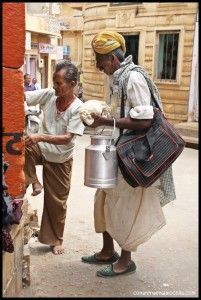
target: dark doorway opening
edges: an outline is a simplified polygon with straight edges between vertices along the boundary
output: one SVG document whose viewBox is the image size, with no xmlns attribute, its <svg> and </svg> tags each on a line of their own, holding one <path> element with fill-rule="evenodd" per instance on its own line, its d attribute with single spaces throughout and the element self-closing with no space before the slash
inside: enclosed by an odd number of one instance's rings
<svg viewBox="0 0 201 300">
<path fill-rule="evenodd" d="M 127 49 L 125 56 L 126 57 L 130 55 L 132 55 L 133 61 L 136 64 L 138 64 L 138 57 L 139 41 L 139 35 L 124 35 L 125 40 L 126 44 L 126 51 Z"/>
</svg>

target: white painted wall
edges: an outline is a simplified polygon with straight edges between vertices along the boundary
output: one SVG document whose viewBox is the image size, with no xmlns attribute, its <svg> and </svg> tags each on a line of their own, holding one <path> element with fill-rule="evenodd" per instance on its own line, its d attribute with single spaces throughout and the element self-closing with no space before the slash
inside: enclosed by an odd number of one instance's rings
<svg viewBox="0 0 201 300">
<path fill-rule="evenodd" d="M 198 120 L 198 14 L 197 17 L 195 28 L 194 42 L 193 49 L 192 69 L 191 74 L 191 80 L 189 98 L 188 118 L 188 122 L 197 122 Z"/>
</svg>

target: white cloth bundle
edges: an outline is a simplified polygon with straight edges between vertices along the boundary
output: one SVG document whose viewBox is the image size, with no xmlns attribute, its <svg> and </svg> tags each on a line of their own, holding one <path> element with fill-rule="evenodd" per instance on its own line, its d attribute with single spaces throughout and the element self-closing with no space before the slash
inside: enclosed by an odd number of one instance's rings
<svg viewBox="0 0 201 300">
<path fill-rule="evenodd" d="M 111 117 L 111 109 L 105 102 L 97 100 L 88 100 L 80 107 L 79 112 L 81 120 L 88 125 L 89 125 L 93 124 L 94 120 L 91 115 L 91 113 L 94 113 L 102 116 L 103 117 L 107 118 Z"/>
</svg>

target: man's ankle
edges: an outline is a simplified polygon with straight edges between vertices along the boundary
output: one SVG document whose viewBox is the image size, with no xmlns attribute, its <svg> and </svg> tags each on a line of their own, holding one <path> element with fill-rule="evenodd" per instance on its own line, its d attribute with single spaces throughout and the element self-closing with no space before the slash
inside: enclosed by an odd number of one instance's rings
<svg viewBox="0 0 201 300">
<path fill-rule="evenodd" d="M 43 186 L 38 182 L 36 182 L 32 184 L 33 190 L 32 194 L 30 195 L 35 196 L 41 193 L 43 188 Z"/>
<path fill-rule="evenodd" d="M 32 184 L 33 188 L 42 188 L 42 186 L 40 182 L 35 182 Z"/>
<path fill-rule="evenodd" d="M 115 252 L 115 250 L 114 249 L 110 249 L 102 248 L 101 253 L 103 253 L 109 256 L 112 256 Z"/>
</svg>

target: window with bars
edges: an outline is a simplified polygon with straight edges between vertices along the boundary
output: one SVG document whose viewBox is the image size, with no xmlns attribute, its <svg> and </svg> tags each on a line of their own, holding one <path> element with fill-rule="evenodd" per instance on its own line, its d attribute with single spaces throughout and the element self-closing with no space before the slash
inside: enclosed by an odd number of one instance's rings
<svg viewBox="0 0 201 300">
<path fill-rule="evenodd" d="M 63 45 L 63 59 L 70 61 L 71 61 L 71 60 L 70 53 L 71 55 L 70 46 L 69 45 Z"/>
<path fill-rule="evenodd" d="M 128 55 L 132 55 L 133 61 L 136 64 L 138 64 L 138 57 L 139 41 L 139 35 L 124 35 L 124 37 L 126 44 L 126 50 L 125 57 L 130 56 Z"/>
<path fill-rule="evenodd" d="M 179 36 L 179 32 L 170 32 L 168 33 L 158 33 L 158 51 L 156 59 L 158 63 L 157 64 L 157 79 L 172 80 L 176 80 L 177 78 L 178 55 Z"/>
<path fill-rule="evenodd" d="M 66 45 L 64 45 L 63 48 L 63 55 L 68 55 L 66 56 L 70 55 L 70 46 Z"/>
</svg>

